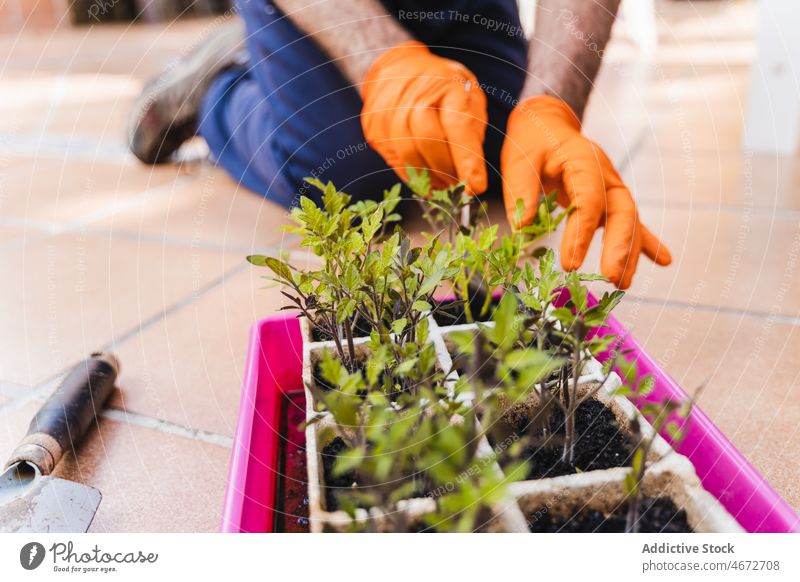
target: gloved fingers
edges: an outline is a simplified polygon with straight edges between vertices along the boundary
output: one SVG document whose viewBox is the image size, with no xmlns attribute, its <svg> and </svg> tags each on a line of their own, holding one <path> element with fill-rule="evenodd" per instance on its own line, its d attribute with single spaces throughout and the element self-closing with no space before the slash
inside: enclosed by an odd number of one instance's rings
<svg viewBox="0 0 800 582">
<path fill-rule="evenodd" d="M 542 179 L 541 175 L 545 152 L 541 149 L 527 150 L 524 143 L 517 141 L 515 132 L 511 132 L 505 139 L 501 152 L 501 171 L 503 182 L 503 195 L 507 218 L 512 227 L 516 229 L 530 224 L 536 213 L 539 196 L 542 190 Z M 523 201 L 523 214 L 517 221 L 516 208 L 518 201 Z"/>
<path fill-rule="evenodd" d="M 606 195 L 603 174 L 592 145 L 588 140 L 581 140 L 568 146 L 563 146 L 563 154 L 567 158 L 563 165 L 562 175 L 563 187 L 570 202 L 576 208 L 568 217 L 562 241 L 561 258 L 562 266 L 566 271 L 576 270 L 583 262 L 594 235 L 605 215 L 606 209 Z M 559 152 L 554 152 L 553 156 L 558 156 Z"/>
<path fill-rule="evenodd" d="M 647 227 L 640 223 L 641 236 L 642 240 L 642 250 L 646 256 L 660 266 L 668 266 L 672 261 L 671 253 L 668 249 Z"/>
<path fill-rule="evenodd" d="M 362 129 L 368 145 L 377 152 L 384 160 L 398 175 L 404 181 L 408 179 L 403 161 L 396 151 L 391 132 L 391 117 L 388 113 L 394 110 L 390 104 L 386 103 L 380 108 L 363 109 L 361 116 Z"/>
<path fill-rule="evenodd" d="M 623 186 L 618 186 L 607 189 L 607 212 L 605 218 L 605 229 L 601 261 L 601 272 L 618 286 L 627 280 L 629 285 L 631 276 L 630 269 L 631 262 L 635 269 L 636 259 L 631 256 L 634 252 L 638 255 L 641 249 L 641 234 L 636 207 L 629 190 Z"/>
<path fill-rule="evenodd" d="M 391 146 L 399 159 L 404 174 L 407 167 L 412 167 L 418 170 L 425 168 L 425 161 L 421 153 L 417 148 L 417 144 L 410 126 L 410 120 L 412 108 L 404 105 L 392 111 L 388 121 L 390 125 L 390 129 L 387 135 L 389 137 Z M 398 167 L 394 167 L 395 171 L 398 171 Z"/>
<path fill-rule="evenodd" d="M 487 189 L 488 178 L 483 149 L 483 144 L 488 118 L 486 107 L 486 98 L 473 75 L 469 80 L 469 90 L 463 85 L 456 83 L 444 93 L 439 112 L 441 123 L 445 133 L 452 158 L 459 181 L 465 183 L 470 193 L 476 195 L 483 193 Z"/>
<path fill-rule="evenodd" d="M 616 279 L 610 274 L 605 274 L 619 289 L 624 290 L 630 287 L 634 275 L 636 270 L 642 249 L 641 224 L 637 222 L 633 234 L 632 245 L 623 265 L 618 279 Z"/>
<path fill-rule="evenodd" d="M 410 120 L 410 129 L 414 139 L 416 148 L 423 159 L 424 166 L 430 170 L 431 181 L 434 188 L 444 188 L 459 181 L 448 145 L 447 138 L 436 110 L 430 107 L 416 107 L 411 111 Z"/>
</svg>

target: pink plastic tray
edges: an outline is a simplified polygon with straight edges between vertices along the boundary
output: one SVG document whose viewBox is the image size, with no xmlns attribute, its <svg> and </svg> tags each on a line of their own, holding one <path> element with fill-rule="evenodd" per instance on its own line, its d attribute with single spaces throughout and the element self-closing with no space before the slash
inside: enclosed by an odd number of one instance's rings
<svg viewBox="0 0 800 582">
<path fill-rule="evenodd" d="M 298 323 L 293 315 L 278 315 L 259 321 L 251 328 L 248 355 L 238 422 L 231 459 L 221 527 L 222 532 L 272 532 L 276 495 L 276 484 L 279 474 L 278 453 L 282 438 L 278 428 L 283 394 L 302 390 L 302 341 Z M 706 489 L 716 496 L 748 532 L 800 532 L 800 519 L 790 507 L 744 458 L 702 411 L 695 408 L 687 435 L 677 449 L 692 461 Z M 640 374 L 652 374 L 657 382 L 651 397 L 658 400 L 668 397 L 681 399 L 687 395 L 668 374 L 661 369 L 612 315 L 606 328 L 597 329 L 597 334 L 613 333 L 625 339 L 619 348 L 627 350 L 638 360 Z"/>
</svg>

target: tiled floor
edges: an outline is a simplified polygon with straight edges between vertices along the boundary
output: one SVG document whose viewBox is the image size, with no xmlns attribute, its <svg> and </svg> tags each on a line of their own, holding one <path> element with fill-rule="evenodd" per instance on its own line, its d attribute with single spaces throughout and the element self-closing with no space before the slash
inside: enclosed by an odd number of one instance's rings
<svg viewBox="0 0 800 582">
<path fill-rule="evenodd" d="M 123 361 L 119 387 L 100 425 L 58 469 L 61 474 L 99 487 L 105 496 L 93 528 L 98 531 L 214 531 L 218 526 L 250 322 L 276 310 L 282 302 L 242 260 L 246 253 L 292 246 L 278 227 L 286 222 L 285 211 L 239 188 L 220 171 L 202 162 L 147 169 L 128 156 L 122 138 L 127 108 L 145 78 L 190 49 L 215 23 L 194 21 L 163 27 L 102 27 L 0 37 L 0 54 L 7 55 L 0 72 L 0 264 L 5 279 L 0 295 L 0 458 L 20 439 L 32 414 L 71 362 L 98 348 L 114 349 Z M 800 166 L 796 159 L 744 154 L 739 148 L 755 13 L 751 3 L 679 3 L 662 3 L 661 46 L 649 62 L 622 38 L 612 44 L 588 113 L 585 130 L 609 151 L 640 201 L 641 214 L 670 247 L 676 262 L 667 270 L 644 264 L 619 314 L 651 352 L 687 389 L 711 378 L 700 405 L 793 506 L 800 508 L 800 466 L 795 456 L 800 444 L 800 356 L 795 348 L 800 304 L 796 271 L 800 241 Z M 599 250 L 595 244 L 588 267 L 595 268 Z"/>
</svg>

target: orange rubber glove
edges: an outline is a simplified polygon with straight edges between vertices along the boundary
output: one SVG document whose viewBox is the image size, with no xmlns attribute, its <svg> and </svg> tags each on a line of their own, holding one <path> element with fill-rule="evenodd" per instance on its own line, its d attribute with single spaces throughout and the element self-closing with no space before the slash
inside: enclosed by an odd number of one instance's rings
<svg viewBox="0 0 800 582">
<path fill-rule="evenodd" d="M 362 88 L 363 107 L 361 115 L 362 128 L 368 144 L 379 153 L 401 178 L 408 181 L 406 167 L 429 168 L 433 187 L 440 188 L 463 181 L 472 194 L 480 194 L 487 189 L 487 174 L 483 152 L 483 142 L 488 121 L 486 98 L 475 76 L 461 63 L 434 55 L 421 42 L 411 41 L 393 47 L 376 59 L 365 76 Z"/>
<path fill-rule="evenodd" d="M 519 103 L 509 116 L 506 137 L 501 153 L 501 168 L 504 181 L 504 198 L 508 218 L 514 227 L 529 225 L 536 213 L 540 192 L 550 193 L 556 190 L 558 203 L 563 207 L 574 206 L 574 210 L 568 217 L 561 247 L 561 266 L 568 271 L 578 269 L 583 262 L 595 232 L 600 227 L 605 227 L 600 272 L 622 290 L 629 287 L 641 252 L 661 266 L 672 262 L 668 249 L 640 222 L 634 199 L 605 153 L 594 143 L 582 135 L 580 122 L 569 106 L 559 99 L 548 96 L 537 96 Z M 523 200 L 525 211 L 520 224 L 514 225 L 515 209 L 518 200 Z"/>
</svg>

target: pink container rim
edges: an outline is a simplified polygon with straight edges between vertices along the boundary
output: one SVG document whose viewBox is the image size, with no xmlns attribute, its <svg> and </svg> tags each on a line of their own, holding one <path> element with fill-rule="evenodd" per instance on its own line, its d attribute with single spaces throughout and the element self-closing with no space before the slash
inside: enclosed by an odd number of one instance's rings
<svg viewBox="0 0 800 582">
<path fill-rule="evenodd" d="M 302 389 L 302 339 L 298 323 L 294 314 L 281 314 L 258 321 L 251 328 L 238 422 L 231 457 L 221 527 L 222 532 L 272 532 L 277 479 L 279 475 L 278 452 L 281 436 L 278 430 L 281 400 L 284 394 Z M 800 519 L 788 504 L 751 465 L 701 410 L 695 408 L 686 436 L 677 449 L 691 460 L 705 488 L 717 498 L 748 532 L 800 532 Z M 614 334 L 623 339 L 617 347 L 628 351 L 637 362 L 640 375 L 651 374 L 656 381 L 651 399 L 686 398 L 686 393 L 641 346 L 615 317 L 610 316 L 605 326 L 594 330 L 599 335 Z M 589 302 L 595 304 L 597 299 L 590 295 Z M 604 362 L 608 353 L 597 358 Z M 561 296 L 564 303 L 569 296 Z"/>
</svg>

